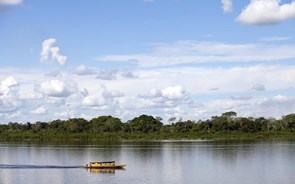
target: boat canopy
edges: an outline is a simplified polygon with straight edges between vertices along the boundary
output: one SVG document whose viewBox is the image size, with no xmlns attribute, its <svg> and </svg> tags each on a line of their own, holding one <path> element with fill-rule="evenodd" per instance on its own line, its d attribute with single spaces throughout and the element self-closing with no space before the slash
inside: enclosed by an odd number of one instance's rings
<svg viewBox="0 0 295 184">
<path fill-rule="evenodd" d="M 102 162 L 90 162 L 90 164 L 92 164 L 97 163 L 102 164 L 115 163 L 115 161 L 106 161 Z"/>
</svg>

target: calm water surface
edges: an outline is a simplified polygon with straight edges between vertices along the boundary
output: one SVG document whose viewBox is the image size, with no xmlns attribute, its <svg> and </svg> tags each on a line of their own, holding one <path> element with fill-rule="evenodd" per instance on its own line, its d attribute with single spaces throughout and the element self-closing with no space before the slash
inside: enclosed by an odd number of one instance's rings
<svg viewBox="0 0 295 184">
<path fill-rule="evenodd" d="M 207 184 L 224 183 L 229 184 L 233 183 L 246 184 L 276 183 L 289 184 L 295 184 L 295 140 L 274 140 L 260 141 L 183 141 L 133 142 L 103 142 L 83 144 L 73 143 L 69 144 L 21 143 L 8 143 L 4 142 L 0 143 L 0 184 L 48 184 L 103 183 L 138 184 L 145 183 L 178 184 L 182 183 L 187 184 L 194 183 Z M 105 161 L 107 160 L 116 160 L 117 163 L 123 163 L 127 164 L 125 170 L 87 170 L 80 167 L 91 161 Z"/>
</svg>

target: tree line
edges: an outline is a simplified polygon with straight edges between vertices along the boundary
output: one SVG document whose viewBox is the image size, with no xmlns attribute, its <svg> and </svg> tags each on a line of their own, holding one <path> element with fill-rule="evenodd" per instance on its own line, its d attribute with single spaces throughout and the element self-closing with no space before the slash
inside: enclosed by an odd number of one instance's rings
<svg viewBox="0 0 295 184">
<path fill-rule="evenodd" d="M 209 119 L 196 121 L 188 120 L 183 121 L 181 118 L 178 119 L 174 117 L 170 118 L 164 125 L 162 122 L 163 118 L 146 115 L 142 115 L 126 122 L 123 122 L 118 118 L 111 116 L 101 116 L 94 118 L 89 121 L 83 118 L 73 118 L 66 120 L 61 120 L 59 119 L 48 122 L 44 122 L 38 121 L 34 123 L 27 122 L 23 124 L 24 123 L 11 122 L 7 124 L 0 124 L 0 133 L 8 133 L 15 132 L 20 133 L 24 132 L 37 133 L 43 132 L 60 133 L 85 133 L 94 134 L 111 132 L 112 133 L 118 132 L 127 133 L 186 133 L 190 132 L 195 133 L 235 132 L 255 133 L 256 132 L 268 132 L 272 131 L 277 132 L 293 132 L 295 129 L 295 114 L 291 114 L 284 116 L 280 119 L 259 117 L 260 118 L 246 117 L 238 117 L 236 112 L 230 111 L 231 112 L 226 112 L 219 116 L 214 116 Z"/>
</svg>

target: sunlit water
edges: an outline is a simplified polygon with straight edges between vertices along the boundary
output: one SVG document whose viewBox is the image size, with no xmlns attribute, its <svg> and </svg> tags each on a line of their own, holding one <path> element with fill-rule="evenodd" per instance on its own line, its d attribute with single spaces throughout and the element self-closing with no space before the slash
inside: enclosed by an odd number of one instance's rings
<svg viewBox="0 0 295 184">
<path fill-rule="evenodd" d="M 139 184 L 144 183 L 179 184 L 181 183 L 188 184 L 192 183 L 209 184 L 221 183 L 228 184 L 234 183 L 243 184 L 259 184 L 263 183 L 272 184 L 270 183 L 295 184 L 295 140 L 273 140 L 261 141 L 177 141 L 137 142 L 103 142 L 79 144 L 77 143 L 64 144 L 26 143 L 0 143 L 0 184 L 50 184 L 101 183 Z M 90 161 L 108 161 L 113 159 L 118 163 L 127 164 L 124 170 L 88 170 L 81 167 Z"/>
</svg>

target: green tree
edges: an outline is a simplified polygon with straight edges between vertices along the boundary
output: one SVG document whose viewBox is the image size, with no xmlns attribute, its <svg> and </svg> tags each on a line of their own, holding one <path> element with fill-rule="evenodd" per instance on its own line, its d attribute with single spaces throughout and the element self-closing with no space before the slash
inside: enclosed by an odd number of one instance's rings
<svg viewBox="0 0 295 184">
<path fill-rule="evenodd" d="M 58 119 L 56 120 L 55 120 L 49 123 L 49 129 L 57 132 L 62 132 L 66 131 L 66 129 L 64 125 L 65 123 L 65 121 Z"/>
<path fill-rule="evenodd" d="M 47 128 L 48 127 L 48 123 L 45 122 L 41 122 L 39 121 L 37 122 L 32 125 L 31 124 L 31 128 L 34 132 L 38 132 L 42 130 L 43 128 L 43 130 Z"/>
<path fill-rule="evenodd" d="M 168 119 L 168 123 L 170 124 L 174 124 L 176 120 L 176 117 L 172 117 Z"/>
<path fill-rule="evenodd" d="M 256 132 L 255 127 L 255 123 L 253 119 L 251 118 L 245 118 L 243 117 L 239 119 L 240 130 L 243 132 Z"/>
<path fill-rule="evenodd" d="M 115 118 L 111 116 L 108 116 L 110 117 L 106 120 L 105 124 L 105 128 L 104 131 L 110 132 L 114 132 L 121 131 L 123 129 L 123 125 L 120 119 L 119 118 Z"/>
<path fill-rule="evenodd" d="M 294 129 L 295 127 L 295 114 L 288 114 L 290 115 L 283 116 L 282 120 L 286 125 L 288 129 Z"/>
<path fill-rule="evenodd" d="M 9 122 L 8 127 L 9 127 L 8 131 L 14 132 L 18 132 L 22 131 L 22 125 L 16 122 Z"/>
<path fill-rule="evenodd" d="M 160 130 L 163 124 L 157 119 L 152 116 L 144 115 L 142 115 L 133 119 L 128 122 L 129 123 L 131 127 L 131 131 L 134 132 L 140 132 L 144 133 L 155 132 Z"/>
<path fill-rule="evenodd" d="M 91 132 L 97 133 L 104 132 L 114 132 L 123 130 L 123 125 L 120 119 L 110 116 L 99 116 L 101 117 L 93 118 L 90 122 L 90 126 Z"/>
<path fill-rule="evenodd" d="M 228 121 L 228 117 L 226 116 L 214 116 L 211 118 L 212 126 L 212 130 L 217 131 L 221 131 L 221 132 L 225 131 L 229 131 L 230 127 Z"/>
<path fill-rule="evenodd" d="M 0 133 L 5 132 L 7 132 L 9 129 L 8 125 L 2 124 L 0 126 Z"/>
<path fill-rule="evenodd" d="M 237 113 L 233 111 L 229 111 L 229 112 L 222 113 L 223 118 L 224 117 L 231 118 L 235 118 L 237 115 Z"/>
<path fill-rule="evenodd" d="M 193 128 L 194 122 L 190 120 L 186 120 L 188 121 L 180 121 L 174 124 L 175 129 L 178 133 L 179 132 L 183 133 L 188 132 Z"/>
<path fill-rule="evenodd" d="M 90 123 L 86 120 L 82 118 L 71 118 L 73 119 L 69 119 L 64 123 L 65 129 L 69 132 L 77 133 L 86 131 L 87 129 L 87 124 Z"/>
</svg>

